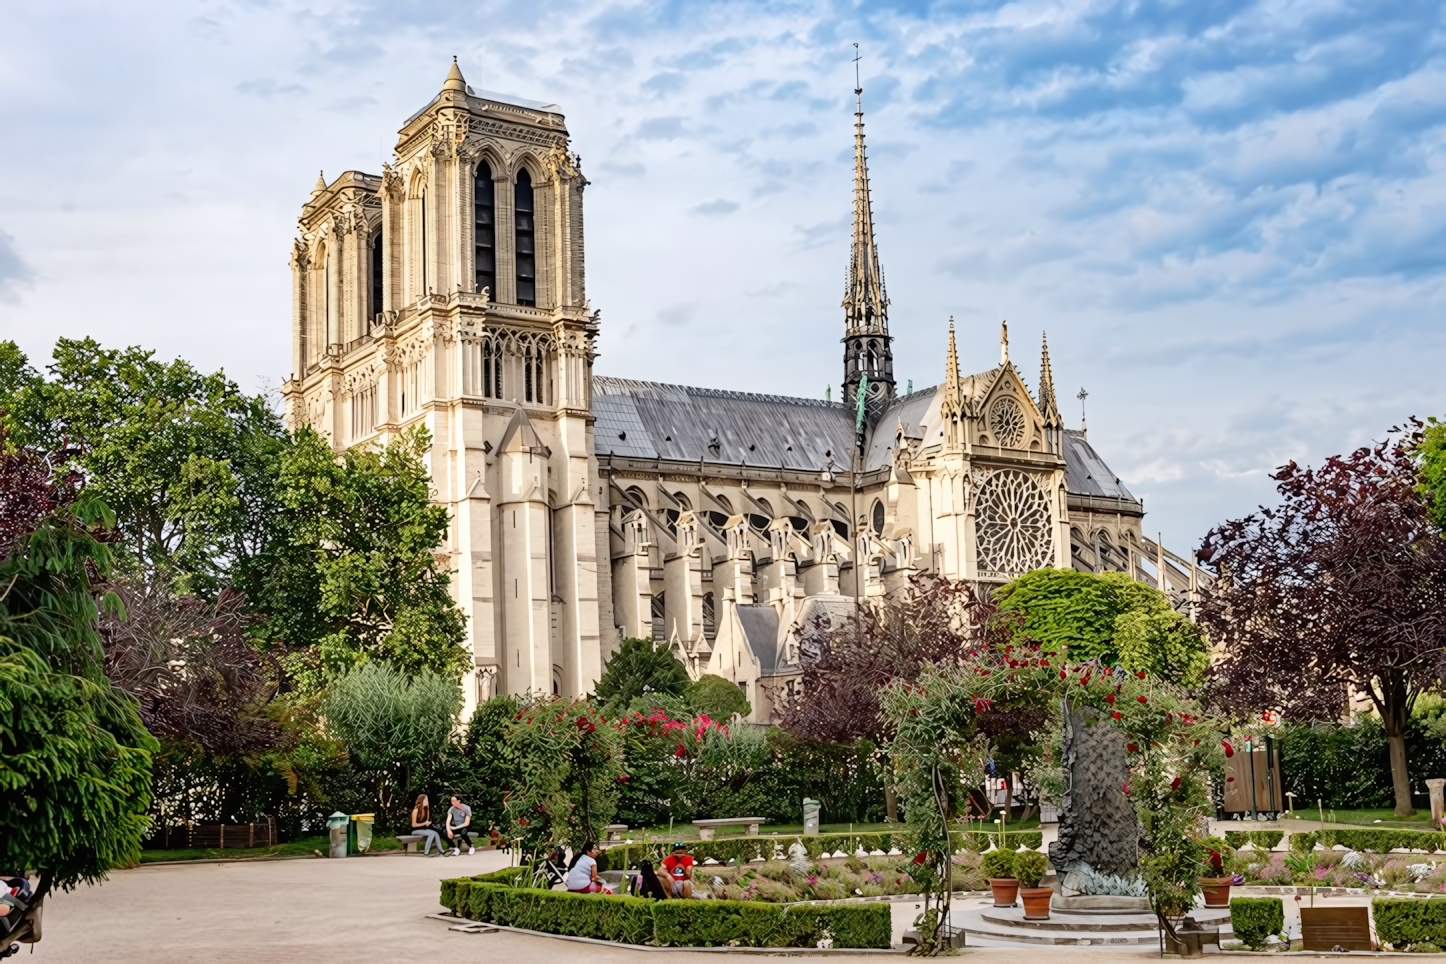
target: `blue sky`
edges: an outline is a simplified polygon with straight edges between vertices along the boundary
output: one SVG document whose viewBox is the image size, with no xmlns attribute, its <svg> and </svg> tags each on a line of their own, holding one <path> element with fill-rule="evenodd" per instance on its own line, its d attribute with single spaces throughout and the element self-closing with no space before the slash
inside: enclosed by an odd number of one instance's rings
<svg viewBox="0 0 1446 964">
<path fill-rule="evenodd" d="M 587 191 L 588 293 L 603 315 L 600 373 L 817 397 L 840 378 L 841 308 L 850 202 L 853 42 L 861 46 L 878 240 L 891 296 L 899 380 L 939 382 L 948 317 L 956 318 L 967 370 L 994 364 L 1000 318 L 1009 319 L 1014 358 L 1033 383 L 1041 331 L 1048 330 L 1058 390 L 1068 399 L 1086 386 L 1091 441 L 1148 507 L 1146 526 L 1180 549 L 1271 495 L 1267 471 L 1290 459 L 1312 461 L 1373 439 L 1410 414 L 1446 414 L 1446 153 L 1446 34 L 1441 3 L 1217 2 L 826 3 L 250 2 L 11 2 L 0 20 L 0 332 L 43 361 L 55 336 L 90 334 L 109 344 L 142 344 L 228 372 L 246 387 L 274 386 L 290 370 L 288 244 L 316 171 L 378 170 L 402 121 L 431 98 L 456 53 L 471 85 L 561 104 L 591 184 Z"/>
</svg>

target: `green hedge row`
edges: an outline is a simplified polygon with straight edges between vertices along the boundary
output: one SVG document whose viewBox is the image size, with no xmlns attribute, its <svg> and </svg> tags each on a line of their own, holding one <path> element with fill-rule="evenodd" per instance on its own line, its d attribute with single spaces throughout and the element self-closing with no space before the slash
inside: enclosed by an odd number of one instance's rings
<svg viewBox="0 0 1446 964">
<path fill-rule="evenodd" d="M 853 854 L 861 847 L 868 852 L 898 850 L 902 853 L 909 853 L 912 845 L 908 832 L 873 833 L 773 836 L 758 835 L 689 843 L 689 852 L 700 865 L 710 858 L 721 864 L 732 862 L 743 864 L 760 857 L 766 860 L 774 859 L 776 852 L 785 855 L 795 841 L 802 843 L 810 859 L 817 859 L 826 850 L 831 853 L 838 851 Z M 671 849 L 671 843 L 660 842 L 647 844 L 613 845 L 598 855 L 599 871 L 635 869 L 641 859 L 649 859 L 656 865 Z M 999 838 L 994 833 L 956 832 L 951 835 L 960 849 L 985 850 Z M 1042 847 L 1042 834 L 1036 830 L 1007 834 L 1006 841 L 1011 850 L 1021 845 L 1033 849 Z"/>
<path fill-rule="evenodd" d="M 1284 835 L 1283 831 L 1259 830 L 1253 831 L 1225 831 L 1224 838 L 1231 847 L 1237 849 L 1249 842 L 1257 849 L 1270 850 L 1279 844 Z"/>
<path fill-rule="evenodd" d="M 1352 850 L 1384 854 L 1395 848 L 1419 849 L 1431 852 L 1439 848 L 1446 849 L 1446 834 L 1432 832 L 1388 829 L 1348 829 L 1328 828 L 1320 831 L 1304 833 L 1292 833 L 1289 844 L 1291 850 L 1299 852 L 1310 850 L 1318 843 L 1327 848 L 1340 844 Z"/>
<path fill-rule="evenodd" d="M 1231 921 L 1232 929 L 1236 937 L 1246 943 L 1251 949 L 1258 950 L 1264 946 L 1267 936 L 1284 932 L 1283 900 L 1278 897 L 1264 897 L 1254 898 L 1238 897 L 1230 900 Z"/>
<path fill-rule="evenodd" d="M 1372 913 L 1378 939 L 1399 949 L 1407 945 L 1431 944 L 1437 947 L 1446 947 L 1446 900 L 1374 899 L 1372 903 Z"/>
<path fill-rule="evenodd" d="M 580 936 L 625 943 L 678 946 L 816 947 L 826 936 L 839 948 L 890 948 L 892 937 L 891 910 L 887 903 L 825 906 L 713 900 L 654 900 L 624 896 L 584 895 L 515 886 L 516 874 L 500 882 L 495 874 L 441 881 L 441 902 L 456 915 L 472 920 L 570 936 Z"/>
</svg>

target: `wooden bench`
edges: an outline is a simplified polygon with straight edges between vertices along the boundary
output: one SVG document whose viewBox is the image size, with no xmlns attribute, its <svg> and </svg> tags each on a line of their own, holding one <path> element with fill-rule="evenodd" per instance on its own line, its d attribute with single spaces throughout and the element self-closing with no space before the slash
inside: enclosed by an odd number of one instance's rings
<svg viewBox="0 0 1446 964">
<path fill-rule="evenodd" d="M 753 817 L 695 820 L 691 822 L 699 829 L 699 840 L 708 841 L 713 840 L 717 829 L 721 827 L 734 826 L 747 826 L 747 835 L 758 835 L 760 826 L 765 822 L 765 818 Z"/>
<path fill-rule="evenodd" d="M 1303 949 L 1308 951 L 1357 950 L 1371 951 L 1375 949 L 1371 939 L 1370 928 L 1369 907 L 1347 907 L 1315 908 L 1301 907 Z"/>
</svg>

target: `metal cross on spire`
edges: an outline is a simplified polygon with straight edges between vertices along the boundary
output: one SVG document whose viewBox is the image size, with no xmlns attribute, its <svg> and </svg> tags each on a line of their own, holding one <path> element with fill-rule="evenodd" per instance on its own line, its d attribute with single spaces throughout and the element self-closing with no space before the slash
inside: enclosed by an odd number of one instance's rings
<svg viewBox="0 0 1446 964">
<path fill-rule="evenodd" d="M 1087 429 L 1086 422 L 1085 401 L 1089 394 L 1083 386 L 1080 390 L 1076 397 L 1081 403 L 1081 433 L 1085 433 Z"/>
</svg>

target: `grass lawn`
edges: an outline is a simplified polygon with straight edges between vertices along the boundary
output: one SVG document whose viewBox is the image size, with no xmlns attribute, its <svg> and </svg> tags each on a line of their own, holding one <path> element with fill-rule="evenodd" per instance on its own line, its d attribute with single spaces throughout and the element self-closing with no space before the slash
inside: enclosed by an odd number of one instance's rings
<svg viewBox="0 0 1446 964">
<path fill-rule="evenodd" d="M 158 862 L 209 859 L 243 859 L 260 857 L 313 855 L 315 851 L 325 856 L 329 848 L 329 836 L 314 836 L 263 848 L 237 848 L 218 849 L 210 848 L 156 849 L 142 850 L 141 864 Z M 370 851 L 376 852 L 402 849 L 402 844 L 396 838 L 376 836 L 372 839 Z"/>
<path fill-rule="evenodd" d="M 1429 805 L 1407 818 L 1396 817 L 1392 808 L 1349 810 L 1337 810 L 1325 809 L 1325 823 L 1355 826 L 1418 830 L 1431 830 Z M 1314 822 L 1319 820 L 1319 812 L 1314 809 L 1296 809 L 1294 817 Z M 1290 823 L 1290 817 L 1282 821 L 1283 825 Z"/>
</svg>

